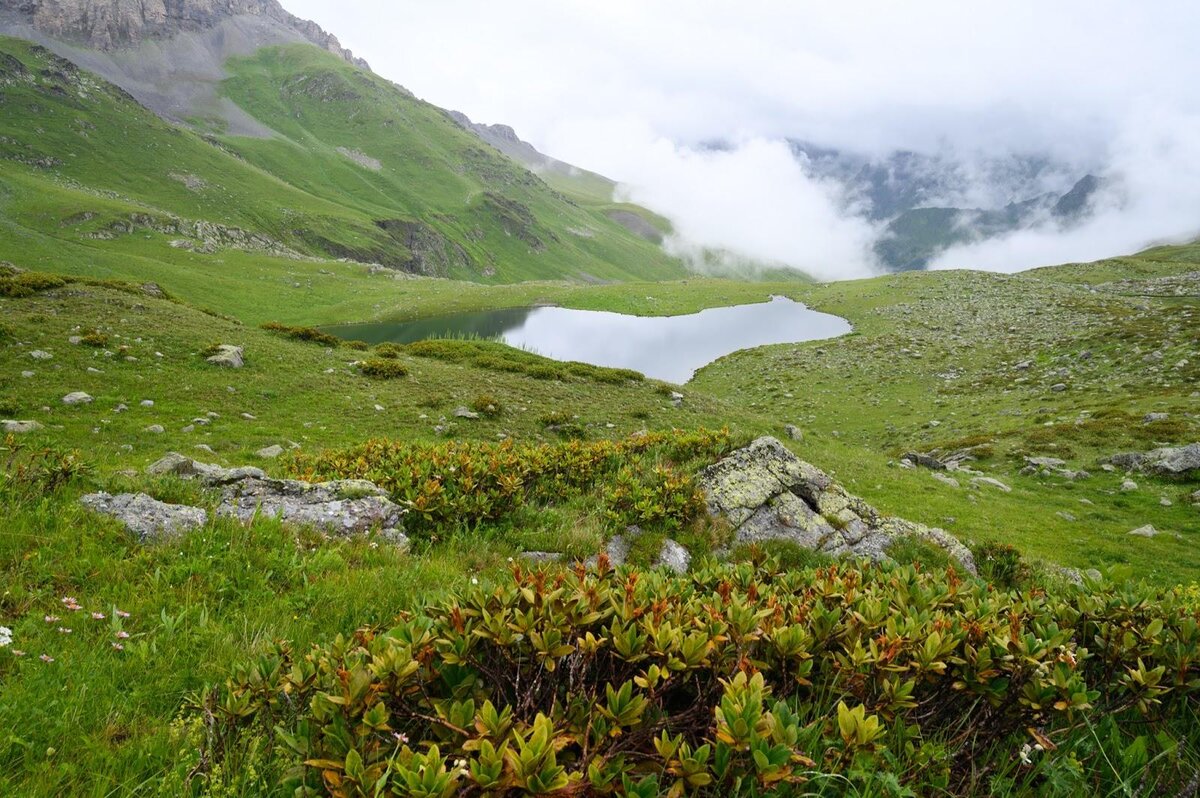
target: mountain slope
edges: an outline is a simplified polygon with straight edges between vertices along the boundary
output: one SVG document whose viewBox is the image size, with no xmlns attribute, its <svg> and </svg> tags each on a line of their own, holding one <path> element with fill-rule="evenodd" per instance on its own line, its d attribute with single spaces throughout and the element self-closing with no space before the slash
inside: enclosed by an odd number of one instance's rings
<svg viewBox="0 0 1200 798">
<path fill-rule="evenodd" d="M 544 278 L 586 280 L 681 276 L 683 266 L 597 209 L 581 208 L 460 127 L 441 110 L 330 53 L 308 44 L 263 48 L 228 63 L 229 76 L 218 85 L 221 98 L 242 110 L 268 133 L 261 138 L 214 132 L 204 137 L 161 120 L 122 91 L 39 46 L 9 38 L 0 42 L 0 96 L 6 111 L 0 123 L 0 174 L 5 180 L 4 232 L 0 234 L 0 258 L 20 262 L 31 250 L 17 240 L 49 236 L 59 242 L 152 261 L 178 262 L 180 249 L 207 255 L 232 248 L 275 257 L 347 258 L 410 273 L 497 282 Z M 144 266 L 115 276 L 152 279 L 153 269 Z"/>
</svg>

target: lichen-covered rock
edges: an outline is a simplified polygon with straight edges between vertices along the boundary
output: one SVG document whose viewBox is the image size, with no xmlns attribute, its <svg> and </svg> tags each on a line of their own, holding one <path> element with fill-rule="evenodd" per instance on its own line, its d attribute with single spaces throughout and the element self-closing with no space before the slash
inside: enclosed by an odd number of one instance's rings
<svg viewBox="0 0 1200 798">
<path fill-rule="evenodd" d="M 242 347 L 226 344 L 218 345 L 218 350 L 216 354 L 206 358 L 207 362 L 214 365 L 230 368 L 242 368 L 244 365 L 244 351 Z"/>
<path fill-rule="evenodd" d="M 42 425 L 38 422 L 33 420 L 4 420 L 0 422 L 0 431 L 9 434 L 22 434 L 36 431 L 42 429 Z"/>
<path fill-rule="evenodd" d="M 1195 473 L 1200 474 L 1200 442 L 1180 447 L 1165 447 L 1142 453 L 1126 453 L 1115 455 L 1108 460 L 1112 464 L 1130 470 L 1162 476 L 1176 477 L 1187 476 Z"/>
<path fill-rule="evenodd" d="M 656 566 L 666 568 L 677 574 L 681 575 L 688 572 L 692 558 L 690 553 L 683 545 L 672 539 L 668 538 L 664 542 L 655 563 Z"/>
<path fill-rule="evenodd" d="M 737 543 L 782 540 L 831 555 L 848 555 L 876 560 L 887 559 L 887 548 L 898 538 L 908 536 L 920 538 L 944 549 L 973 574 L 976 568 L 970 550 L 946 532 L 902 519 L 885 517 L 859 497 L 853 495 L 816 467 L 799 459 L 774 437 L 762 437 L 702 471 L 697 482 L 706 495 L 710 515 L 726 517 L 734 528 Z"/>
<path fill-rule="evenodd" d="M 285 523 L 314 527 L 327 534 L 341 536 L 366 533 L 378 529 L 396 544 L 407 547 L 408 539 L 403 533 L 404 509 L 390 500 L 385 490 L 366 480 L 342 480 L 319 483 L 269 478 L 261 469 L 253 467 L 228 468 L 200 462 L 177 453 L 170 453 L 148 467 L 146 472 L 152 475 L 172 475 L 187 479 L 197 479 L 207 486 L 221 489 L 220 501 L 216 508 L 216 515 L 234 517 L 246 523 L 258 515 L 275 518 Z"/>
<path fill-rule="evenodd" d="M 204 509 L 182 505 L 168 504 L 157 500 L 144 493 L 115 495 L 101 492 L 84 496 L 80 501 L 83 505 L 97 512 L 114 517 L 123 523 L 127 529 L 143 541 L 185 533 L 207 524 L 208 514 Z"/>
<path fill-rule="evenodd" d="M 231 516 L 247 523 L 257 515 L 275 518 L 285 523 L 311 526 L 331 535 L 345 536 L 366 533 L 376 528 L 395 542 L 407 544 L 407 539 L 402 532 L 404 510 L 389 499 L 386 491 L 366 480 L 344 480 L 321 483 L 308 483 L 296 480 L 265 479 L 252 477 L 230 483 L 223 490 L 222 500 L 217 509 L 217 515 Z"/>
</svg>

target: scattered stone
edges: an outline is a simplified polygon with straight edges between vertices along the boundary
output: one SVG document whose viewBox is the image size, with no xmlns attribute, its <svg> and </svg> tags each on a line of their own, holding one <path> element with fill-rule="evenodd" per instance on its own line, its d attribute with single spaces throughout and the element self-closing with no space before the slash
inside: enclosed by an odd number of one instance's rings
<svg viewBox="0 0 1200 798">
<path fill-rule="evenodd" d="M 43 428 L 39 422 L 32 420 L 4 420 L 0 422 L 0 430 L 7 434 L 23 434 L 36 431 Z"/>
<path fill-rule="evenodd" d="M 215 454 L 214 450 L 210 446 L 206 444 L 197 444 L 193 448 L 203 451 L 209 454 Z"/>
<path fill-rule="evenodd" d="M 165 432 L 165 428 L 161 425 L 155 424 L 146 427 L 144 431 L 154 434 L 162 434 Z"/>
<path fill-rule="evenodd" d="M 257 467 L 242 467 L 229 469 L 199 462 L 178 453 L 171 452 L 146 468 L 146 473 L 152 475 L 172 475 L 187 479 L 199 478 L 202 483 L 208 486 L 221 486 L 240 480 L 250 478 L 265 479 L 267 474 Z"/>
<path fill-rule="evenodd" d="M 1067 390 L 1067 385 L 1063 383 L 1058 383 L 1051 386 L 1050 391 L 1057 393 L 1063 392 Z"/>
<path fill-rule="evenodd" d="M 983 485 L 995 488 L 1005 493 L 1010 493 L 1012 488 L 999 480 L 991 477 L 976 477 L 971 480 L 971 484 L 976 486 Z"/>
<path fill-rule="evenodd" d="M 668 538 L 664 542 L 655 563 L 656 566 L 664 567 L 680 575 L 687 573 L 690 567 L 691 555 L 689 551 L 675 540 Z"/>
<path fill-rule="evenodd" d="M 455 417 L 473 420 L 480 418 L 480 414 L 472 411 L 465 406 L 461 406 L 452 411 Z"/>
<path fill-rule="evenodd" d="M 784 426 L 784 431 L 788 438 L 797 441 L 803 441 L 803 433 L 800 428 L 792 424 L 788 424 Z"/>
<path fill-rule="evenodd" d="M 1153 526 L 1149 524 L 1130 531 L 1128 534 L 1147 538 L 1151 538 L 1159 534 L 1158 530 Z"/>
<path fill-rule="evenodd" d="M 271 459 L 276 458 L 282 455 L 284 451 L 283 447 L 276 444 L 260 449 L 255 453 L 257 457 L 265 459 Z"/>
<path fill-rule="evenodd" d="M 1132 480 L 1126 479 L 1121 483 L 1120 490 L 1124 492 L 1136 491 L 1138 488 L 1138 484 Z"/>
<path fill-rule="evenodd" d="M 142 400 L 139 404 L 143 407 L 153 407 L 155 403 L 151 400 L 147 399 L 148 400 Z"/>
<path fill-rule="evenodd" d="M 1078 519 L 1072 513 L 1065 511 L 1059 511 L 1054 514 L 1066 521 L 1070 522 L 1074 522 Z"/>
<path fill-rule="evenodd" d="M 223 367 L 234 368 L 242 368 L 244 365 L 244 352 L 243 347 L 226 344 L 218 345 L 217 353 L 205 359 L 208 363 Z"/>
<path fill-rule="evenodd" d="M 127 405 L 123 403 L 119 403 L 113 410 L 114 414 L 124 413 L 129 409 Z"/>
<path fill-rule="evenodd" d="M 87 404 L 94 401 L 90 395 L 84 392 L 72 392 L 62 398 L 62 403 L 69 405 Z"/>
<path fill-rule="evenodd" d="M 951 487 L 959 488 L 960 484 L 957 479 L 940 472 L 935 471 L 931 475 L 932 478 Z"/>
<path fill-rule="evenodd" d="M 82 336 L 75 335 L 68 338 L 68 342 L 73 345 L 78 345 L 82 343 Z"/>
<path fill-rule="evenodd" d="M 1172 501 L 1165 496 L 1161 496 L 1159 501 L 1160 505 L 1166 507 L 1172 506 Z"/>
<path fill-rule="evenodd" d="M 114 495 L 102 492 L 83 496 L 80 503 L 94 511 L 114 517 L 123 523 L 125 527 L 142 541 L 185 533 L 205 525 L 209 516 L 204 509 L 182 505 L 168 504 L 157 500 L 144 493 Z"/>
<path fill-rule="evenodd" d="M 1152 412 L 1146 414 L 1143 419 L 1143 422 L 1147 424 L 1162 421 L 1169 420 L 1170 414 L 1166 412 Z"/>
<path fill-rule="evenodd" d="M 852 495 L 825 473 L 796 457 L 774 438 L 764 436 L 700 472 L 697 483 L 706 495 L 709 513 L 726 517 L 733 527 L 736 542 L 747 543 L 765 540 L 787 540 L 803 547 L 835 555 L 865 556 L 874 560 L 887 559 L 887 547 L 899 537 L 915 536 L 943 548 L 973 574 L 976 568 L 970 551 L 946 531 L 883 515 L 860 498 Z"/>
<path fill-rule="evenodd" d="M 41 350 L 34 350 L 29 353 L 30 357 L 36 360 L 48 360 L 54 358 L 51 353 Z"/>
<path fill-rule="evenodd" d="M 560 552 L 534 551 L 526 551 L 519 554 L 522 559 L 535 563 L 550 563 L 561 562 L 564 558 L 564 554 Z"/>
<path fill-rule="evenodd" d="M 21 372 L 21 376 L 24 378 L 31 378 L 35 376 L 35 372 L 26 370 Z"/>
</svg>

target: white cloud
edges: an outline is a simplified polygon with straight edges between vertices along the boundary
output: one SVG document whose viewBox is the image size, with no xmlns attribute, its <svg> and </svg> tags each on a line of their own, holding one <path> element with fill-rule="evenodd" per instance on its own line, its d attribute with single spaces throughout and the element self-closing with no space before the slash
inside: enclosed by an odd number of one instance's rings
<svg viewBox="0 0 1200 798">
<path fill-rule="evenodd" d="M 1125 179 L 1128 202 L 1075 231 L 1039 230 L 947 254 L 940 262 L 1004 268 L 1117 254 L 1148 241 L 1191 234 L 1200 220 L 1200 201 L 1182 178 L 1196 163 L 1190 120 L 1200 113 L 1200 51 L 1192 41 L 1200 23 L 1200 3 L 1168 0 L 1150 3 L 1086 0 L 963 3 L 958 0 L 852 0 L 840 3 L 795 3 L 784 0 L 608 0 L 514 0 L 510 2 L 386 0 L 283 0 L 291 11 L 315 19 L 372 62 L 376 70 L 440 106 L 462 110 L 478 121 L 507 123 L 544 152 L 624 181 L 634 198 L 670 216 L 688 239 L 811 268 L 828 277 L 861 274 L 868 264 L 862 249 L 872 230 L 842 214 L 828 187 L 785 163 L 779 139 L 790 136 L 869 153 L 901 148 L 974 154 L 1043 152 L 1078 165 L 1102 164 Z M 696 144 L 718 138 L 740 143 L 730 154 L 699 152 Z"/>
<path fill-rule="evenodd" d="M 949 249 L 936 259 L 931 268 L 970 268 L 1009 272 L 1068 262 L 1085 262 L 1129 253 L 1172 240 L 1190 239 L 1200 235 L 1200 114 L 1189 114 L 1159 107 L 1144 107 L 1131 117 L 1113 139 L 1105 176 L 1116 188 L 1099 196 L 1093 214 L 1080 225 L 1063 229 L 1049 224 L 991 240 Z"/>
</svg>

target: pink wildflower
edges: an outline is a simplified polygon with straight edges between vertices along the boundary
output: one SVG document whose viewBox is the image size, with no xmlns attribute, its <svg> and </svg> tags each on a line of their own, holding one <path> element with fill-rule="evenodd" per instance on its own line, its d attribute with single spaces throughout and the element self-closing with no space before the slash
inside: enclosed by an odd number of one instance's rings
<svg viewBox="0 0 1200 798">
<path fill-rule="evenodd" d="M 100 612 L 92 612 L 91 616 L 93 620 L 104 620 L 106 617 L 104 613 Z"/>
<path fill-rule="evenodd" d="M 42 661 L 46 663 L 51 663 L 55 661 L 53 657 L 43 654 L 38 658 Z"/>
<path fill-rule="evenodd" d="M 56 623 L 61 620 L 59 616 L 48 614 L 44 616 L 44 621 L 47 623 Z"/>
<path fill-rule="evenodd" d="M 115 613 L 117 617 L 122 618 L 130 618 L 130 613 L 119 609 L 115 609 Z"/>
<path fill-rule="evenodd" d="M 124 651 L 124 646 L 120 643 L 115 642 L 111 644 L 113 649 L 119 651 Z"/>
<path fill-rule="evenodd" d="M 73 630 L 71 628 L 63 627 L 58 627 L 58 632 L 62 634 L 71 634 Z"/>
<path fill-rule="evenodd" d="M 17 657 L 22 657 L 26 656 L 26 652 L 22 650 L 12 649 L 12 654 Z"/>
<path fill-rule="evenodd" d="M 121 630 L 116 633 L 116 637 L 119 639 L 128 639 L 130 636 L 128 632 Z"/>
</svg>

